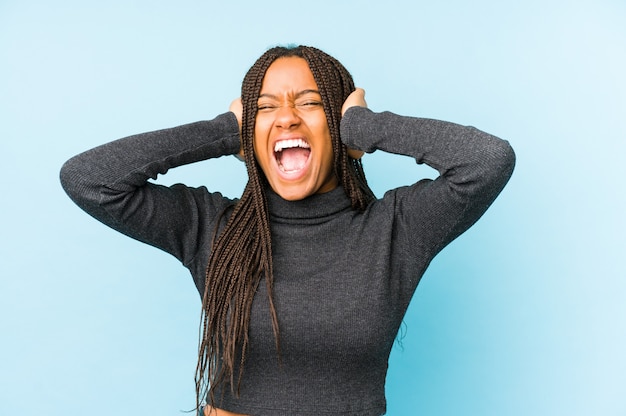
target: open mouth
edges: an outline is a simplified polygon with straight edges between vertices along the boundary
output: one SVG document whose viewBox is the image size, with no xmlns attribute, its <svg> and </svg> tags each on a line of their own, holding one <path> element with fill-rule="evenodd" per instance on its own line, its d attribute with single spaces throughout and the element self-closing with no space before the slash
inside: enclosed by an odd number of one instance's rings
<svg viewBox="0 0 626 416">
<path fill-rule="evenodd" d="M 274 148 L 274 155 L 280 170 L 284 173 L 293 173 L 301 170 L 305 167 L 311 153 L 310 146 L 307 142 L 299 138 L 294 139 L 287 139 L 277 141 Z"/>
</svg>

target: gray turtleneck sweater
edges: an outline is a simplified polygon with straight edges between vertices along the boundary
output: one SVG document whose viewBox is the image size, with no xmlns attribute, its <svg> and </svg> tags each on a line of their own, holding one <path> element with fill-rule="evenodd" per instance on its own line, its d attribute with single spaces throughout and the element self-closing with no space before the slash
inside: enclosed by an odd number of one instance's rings
<svg viewBox="0 0 626 416">
<path fill-rule="evenodd" d="M 342 188 L 290 203 L 268 189 L 274 264 L 274 296 L 281 332 L 281 363 L 277 359 L 265 286 L 261 284 L 254 300 L 250 328 L 250 344 L 239 398 L 231 395 L 228 387 L 218 408 L 257 416 L 380 415 L 385 413 L 384 387 L 390 350 L 412 295 L 431 260 L 444 247 L 478 220 L 508 181 L 513 169 L 515 156 L 508 143 L 476 129 L 440 121 L 373 112 L 362 107 L 349 108 L 341 122 L 341 138 L 349 147 L 370 152 L 377 150 L 407 155 L 438 170 L 441 176 L 389 191 L 361 213 L 353 210 Z M 148 182 L 173 167 L 237 153 L 240 143 L 236 118 L 231 112 L 214 119 L 124 138 L 82 153 L 66 162 L 61 171 L 61 181 L 66 192 L 83 210 L 116 230 L 174 255 L 190 270 L 198 291 L 202 294 L 212 235 L 219 212 L 236 202 L 203 187 L 195 188 L 179 185 L 168 187 Z"/>
</svg>

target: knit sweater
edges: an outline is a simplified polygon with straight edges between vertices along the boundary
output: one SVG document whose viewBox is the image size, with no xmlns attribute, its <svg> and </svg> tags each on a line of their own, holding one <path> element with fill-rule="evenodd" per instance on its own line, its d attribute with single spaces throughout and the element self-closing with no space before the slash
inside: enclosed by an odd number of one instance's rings
<svg viewBox="0 0 626 416">
<path fill-rule="evenodd" d="M 285 201 L 270 189 L 266 190 L 270 215 L 274 277 L 274 298 L 279 321 L 281 350 L 278 362 L 265 285 L 259 285 L 252 307 L 247 358 L 239 397 L 234 397 L 227 386 L 218 407 L 235 412 L 259 416 L 353 415 L 364 416 L 385 414 L 386 405 L 384 389 L 389 353 L 412 295 L 431 260 L 439 251 L 478 220 L 508 181 L 514 167 L 514 154 L 508 143 L 474 128 L 441 121 L 373 112 L 362 107 L 349 108 L 341 122 L 341 140 L 351 148 L 372 152 L 376 150 L 407 155 L 440 171 L 438 177 L 388 191 L 383 197 L 371 203 L 364 212 L 354 211 L 342 187 L 298 201 Z M 156 185 L 148 180 L 181 165 L 237 153 L 240 146 L 237 119 L 229 112 L 213 119 L 164 130 L 127 137 L 82 153 L 66 162 L 61 171 L 61 181 L 67 193 L 83 210 L 116 230 L 175 255 L 190 271 L 198 290 L 202 294 L 212 235 L 218 215 L 228 206 L 237 202 L 201 187 Z"/>
</svg>

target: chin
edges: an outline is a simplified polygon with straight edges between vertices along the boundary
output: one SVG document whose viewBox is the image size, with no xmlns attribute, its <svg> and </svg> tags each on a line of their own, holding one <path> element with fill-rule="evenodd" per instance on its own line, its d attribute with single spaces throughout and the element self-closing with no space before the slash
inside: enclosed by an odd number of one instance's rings
<svg viewBox="0 0 626 416">
<path fill-rule="evenodd" d="M 306 198 L 312 194 L 308 192 L 299 190 L 279 189 L 272 187 L 273 191 L 277 194 L 282 198 L 288 201 L 296 201 L 301 200 Z"/>
<path fill-rule="evenodd" d="M 277 194 L 283 199 L 289 201 L 295 201 L 302 200 L 316 193 L 316 189 L 315 186 L 309 186 L 305 183 L 291 184 L 280 181 L 272 182 L 269 183 L 273 191 Z"/>
</svg>

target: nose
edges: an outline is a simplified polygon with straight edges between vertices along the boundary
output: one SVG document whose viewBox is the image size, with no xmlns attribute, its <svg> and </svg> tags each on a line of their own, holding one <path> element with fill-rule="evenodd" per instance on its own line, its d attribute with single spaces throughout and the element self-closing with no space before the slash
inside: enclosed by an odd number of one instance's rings
<svg viewBox="0 0 626 416">
<path fill-rule="evenodd" d="M 300 123 L 300 119 L 294 106 L 290 104 L 287 104 L 280 106 L 276 113 L 276 118 L 275 122 L 276 126 L 285 129 L 290 129 L 296 126 Z"/>
</svg>

